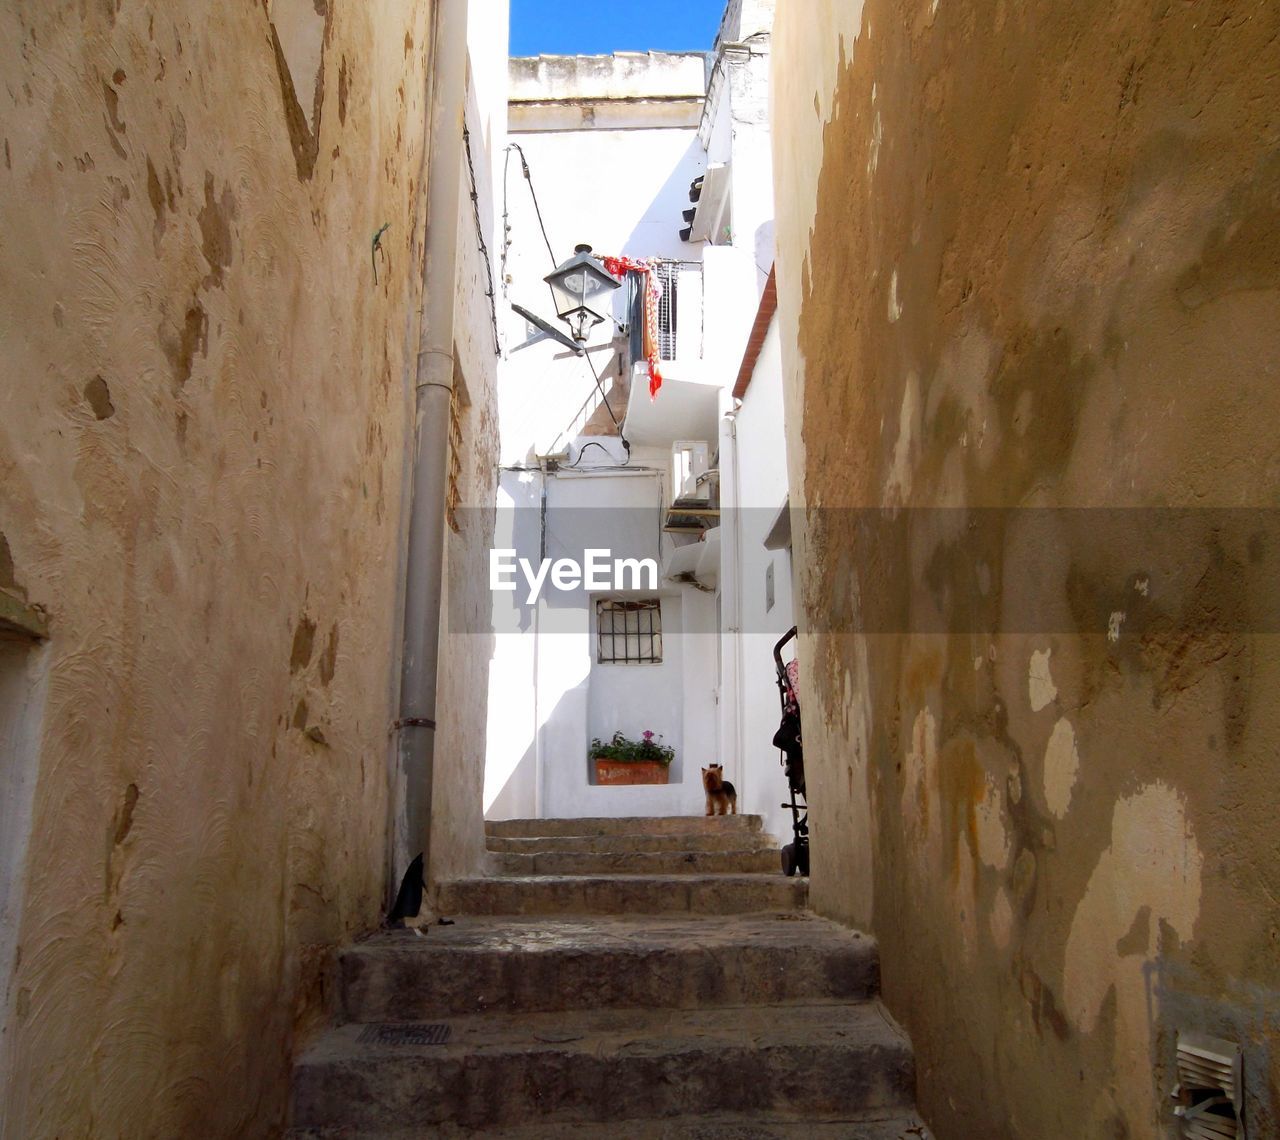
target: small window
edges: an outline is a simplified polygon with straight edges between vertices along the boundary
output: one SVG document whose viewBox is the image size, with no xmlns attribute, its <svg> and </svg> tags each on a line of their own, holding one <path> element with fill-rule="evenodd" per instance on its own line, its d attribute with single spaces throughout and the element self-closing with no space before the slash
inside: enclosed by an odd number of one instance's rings
<svg viewBox="0 0 1280 1140">
<path fill-rule="evenodd" d="M 660 598 L 638 600 L 606 599 L 597 602 L 597 663 L 627 664 L 661 663 L 663 659 Z"/>
</svg>

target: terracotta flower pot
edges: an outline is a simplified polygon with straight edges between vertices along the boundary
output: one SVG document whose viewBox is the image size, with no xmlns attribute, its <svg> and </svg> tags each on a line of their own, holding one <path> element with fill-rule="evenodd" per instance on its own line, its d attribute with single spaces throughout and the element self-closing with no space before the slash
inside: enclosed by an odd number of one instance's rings
<svg viewBox="0 0 1280 1140">
<path fill-rule="evenodd" d="M 632 762 L 595 758 L 596 780 L 597 785 L 611 786 L 620 785 L 652 785 L 668 783 L 669 765 L 654 761 L 640 761 Z"/>
</svg>

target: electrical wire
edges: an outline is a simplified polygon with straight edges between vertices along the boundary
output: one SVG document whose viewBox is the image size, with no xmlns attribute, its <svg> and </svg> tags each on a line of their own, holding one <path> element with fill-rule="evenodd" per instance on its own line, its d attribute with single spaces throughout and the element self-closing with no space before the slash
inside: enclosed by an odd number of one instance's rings
<svg viewBox="0 0 1280 1140">
<path fill-rule="evenodd" d="M 504 297 L 509 297 L 509 285 L 508 262 L 511 243 L 511 229 L 509 218 L 508 172 L 511 149 L 509 144 L 504 150 L 504 161 L 502 187 L 503 197 L 503 239 L 501 259 L 501 272 Z"/>
<path fill-rule="evenodd" d="M 604 445 L 596 441 L 589 441 L 580 448 L 578 458 L 572 463 L 564 465 L 568 468 L 577 468 L 581 462 L 587 449 L 593 447 L 599 448 L 612 460 L 613 456 Z"/>
<path fill-rule="evenodd" d="M 583 355 L 588 365 L 605 407 L 615 427 L 621 429 L 621 425 L 609 402 L 600 377 L 588 352 Z"/>
<path fill-rule="evenodd" d="M 624 462 L 623 466 L 630 464 L 631 452 L 631 445 L 622 432 L 622 424 L 618 419 L 608 401 L 600 377 L 595 368 L 594 364 L 588 352 L 585 357 L 594 378 L 604 404 L 618 432 L 620 440 L 627 454 L 627 458 Z"/>
<path fill-rule="evenodd" d="M 487 290 L 485 294 L 489 301 L 495 355 L 501 356 L 501 346 L 496 315 L 496 294 L 493 277 L 491 259 L 484 236 L 479 211 L 479 196 L 469 140 L 471 135 L 464 124 L 463 135 L 465 153 L 471 188 L 470 195 L 472 203 L 478 242 L 487 277 Z"/>
<path fill-rule="evenodd" d="M 549 239 L 527 158 L 519 143 L 511 142 L 506 148 L 506 158 L 504 162 L 503 185 L 504 209 L 503 217 L 504 227 L 503 275 L 505 290 L 507 253 L 510 246 L 509 210 L 507 180 L 510 153 L 513 149 L 519 155 L 523 175 L 529 187 L 532 202 L 553 269 L 559 264 Z M 631 445 L 621 433 L 622 425 L 611 406 L 599 374 L 589 354 L 583 353 L 602 401 L 612 421 L 627 452 L 629 464 Z"/>
<path fill-rule="evenodd" d="M 555 268 L 559 263 L 552 249 L 536 192 L 532 179 L 530 168 L 523 150 L 520 144 L 513 142 L 508 144 L 507 151 L 514 150 L 519 154 L 522 167 L 523 176 L 528 184 L 535 211 L 553 268 Z"/>
<path fill-rule="evenodd" d="M 624 470 L 630 473 L 665 476 L 665 469 L 646 465 L 631 465 L 629 460 L 621 464 L 602 464 L 579 470 L 578 474 L 582 475 L 597 471 L 619 471 Z M 498 470 L 502 472 L 515 473 L 537 473 L 542 471 L 542 467 L 516 464 L 498 466 Z M 567 464 L 557 470 L 562 472 L 569 470 L 573 465 Z M 596 441 L 588 441 L 594 445 Z M 557 472 L 547 472 L 552 475 Z"/>
</svg>

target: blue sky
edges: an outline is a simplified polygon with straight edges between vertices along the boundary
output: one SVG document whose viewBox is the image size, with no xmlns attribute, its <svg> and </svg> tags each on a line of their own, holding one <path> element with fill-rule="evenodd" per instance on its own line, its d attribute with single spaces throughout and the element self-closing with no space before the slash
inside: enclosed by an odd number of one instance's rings
<svg viewBox="0 0 1280 1140">
<path fill-rule="evenodd" d="M 711 50 L 726 0 L 542 0 L 511 0 L 511 55 L 562 54 L 600 54 L 618 50 L 672 50 L 707 51 Z"/>
</svg>

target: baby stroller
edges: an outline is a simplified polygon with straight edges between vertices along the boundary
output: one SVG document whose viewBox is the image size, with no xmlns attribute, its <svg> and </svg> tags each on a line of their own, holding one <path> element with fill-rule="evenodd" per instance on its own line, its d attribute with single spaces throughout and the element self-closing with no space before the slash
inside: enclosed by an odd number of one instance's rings
<svg viewBox="0 0 1280 1140">
<path fill-rule="evenodd" d="M 810 873 L 807 804 L 800 713 L 797 688 L 797 661 L 784 665 L 781 654 L 783 647 L 797 636 L 797 628 L 793 626 L 775 645 L 773 651 L 781 702 L 782 720 L 772 742 L 782 753 L 781 760 L 790 791 L 790 802 L 780 805 L 791 809 L 794 841 L 783 847 L 781 853 L 783 873 L 789 878 L 797 873 L 806 876 Z"/>
</svg>

